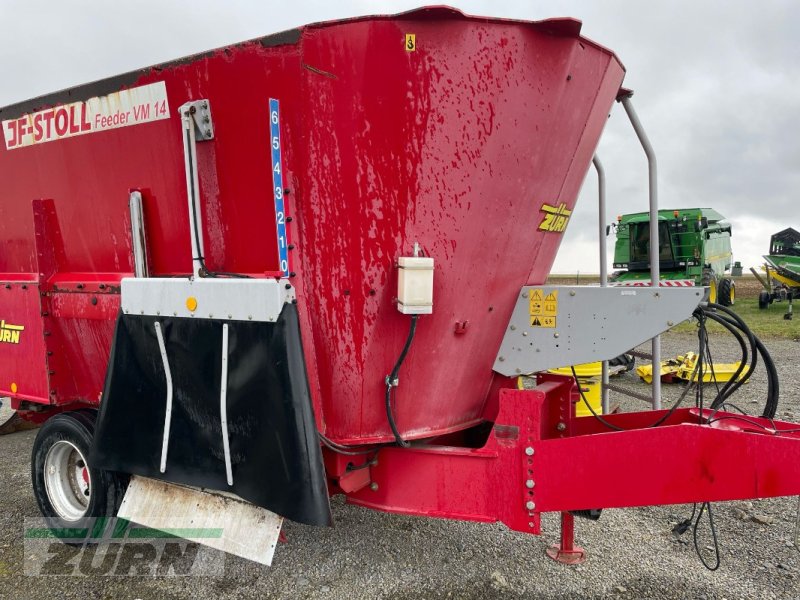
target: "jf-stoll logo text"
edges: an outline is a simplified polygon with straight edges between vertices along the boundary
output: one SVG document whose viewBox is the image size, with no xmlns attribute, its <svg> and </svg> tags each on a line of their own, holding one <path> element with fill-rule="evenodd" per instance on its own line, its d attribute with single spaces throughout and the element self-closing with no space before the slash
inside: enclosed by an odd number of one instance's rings
<svg viewBox="0 0 800 600">
<path fill-rule="evenodd" d="M 101 97 L 94 97 L 87 100 L 43 109 L 12 119 L 1 121 L 7 151 L 73 137 L 170 118 L 165 82 L 158 82 L 150 84 L 123 90 Z"/>
</svg>

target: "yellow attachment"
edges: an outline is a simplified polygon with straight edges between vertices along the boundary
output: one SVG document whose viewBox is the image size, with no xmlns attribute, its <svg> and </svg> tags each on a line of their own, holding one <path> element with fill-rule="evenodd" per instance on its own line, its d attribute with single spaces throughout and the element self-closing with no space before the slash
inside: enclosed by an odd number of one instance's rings
<svg viewBox="0 0 800 600">
<path fill-rule="evenodd" d="M 586 363 L 575 365 L 574 367 L 576 375 L 580 378 L 585 377 L 600 377 L 602 372 L 602 362 L 596 362 Z M 567 366 L 565 367 L 549 369 L 550 373 L 572 376 L 572 367 Z M 612 376 L 619 374 L 626 367 L 619 365 L 615 366 L 609 366 L 609 375 Z"/>
<path fill-rule="evenodd" d="M 576 416 L 588 416 L 592 413 L 585 403 L 588 402 L 596 414 L 602 414 L 601 383 L 600 379 L 601 371 L 601 362 L 575 365 L 575 369 L 582 394 L 586 401 L 580 398 L 576 404 L 575 412 Z M 572 367 L 560 367 L 562 368 L 551 369 L 547 372 L 572 377 Z M 625 369 L 621 366 L 609 368 L 610 374 L 616 374 Z M 517 377 L 517 389 L 525 389 L 523 377 Z"/>
<path fill-rule="evenodd" d="M 191 296 L 186 299 L 186 305 L 187 309 L 191 312 L 195 312 L 197 308 L 198 304 L 197 300 L 195 297 Z"/>
<path fill-rule="evenodd" d="M 636 367 L 636 372 L 643 381 L 649 384 L 652 383 L 652 377 L 653 369 L 652 364 L 647 364 Z M 661 366 L 660 374 L 662 377 L 666 375 L 674 375 L 678 367 L 669 364 L 670 361 L 662 361 Z"/>
<path fill-rule="evenodd" d="M 574 365 L 575 373 L 579 378 L 588 377 L 597 377 L 601 375 L 601 362 L 594 362 Z M 550 373 L 572 376 L 572 367 L 568 366 L 548 370 Z"/>
<path fill-rule="evenodd" d="M 691 380 L 697 382 L 699 378 L 699 373 L 694 373 L 697 357 L 696 353 L 690 352 L 683 356 L 661 362 L 660 376 L 687 382 Z M 715 363 L 711 369 L 706 363 L 703 368 L 703 383 L 709 383 L 713 382 L 724 383 L 730 381 L 741 364 L 741 360 L 734 363 Z M 653 369 L 651 364 L 637 367 L 636 372 L 645 383 L 651 383 Z M 747 370 L 743 370 L 738 379 L 743 377 Z"/>
<path fill-rule="evenodd" d="M 576 416 L 580 417 L 592 415 L 592 413 L 585 403 L 588 402 L 596 414 L 602 414 L 601 389 L 601 383 L 598 378 L 590 377 L 579 377 L 578 379 L 580 384 L 583 398 L 585 398 L 586 402 L 581 398 L 576 405 Z"/>
<path fill-rule="evenodd" d="M 800 281 L 796 281 L 784 276 L 777 273 L 774 270 L 770 269 L 769 273 L 770 277 L 790 287 L 800 287 Z"/>
</svg>

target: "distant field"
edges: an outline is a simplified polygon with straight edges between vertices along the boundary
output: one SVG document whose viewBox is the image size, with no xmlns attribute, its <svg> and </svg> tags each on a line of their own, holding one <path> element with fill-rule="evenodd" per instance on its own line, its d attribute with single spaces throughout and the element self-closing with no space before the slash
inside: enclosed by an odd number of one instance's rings
<svg viewBox="0 0 800 600">
<path fill-rule="evenodd" d="M 780 338 L 800 340 L 800 301 L 796 302 L 793 308 L 799 310 L 794 320 L 789 321 L 782 319 L 787 307 L 787 302 L 775 303 L 765 310 L 758 309 L 757 297 L 749 296 L 743 296 L 739 294 L 732 309 L 740 316 L 755 334 L 761 338 Z M 690 332 L 696 330 L 696 322 L 691 321 L 680 324 L 673 329 L 677 331 Z M 723 332 L 725 328 L 715 323 L 711 323 L 707 326 L 709 331 Z M 739 292 L 737 281 L 737 293 Z"/>
<path fill-rule="evenodd" d="M 759 310 L 757 300 L 759 292 L 763 289 L 758 281 L 751 275 L 734 278 L 736 289 L 736 302 L 733 309 L 759 337 L 768 338 L 772 337 L 777 338 L 800 340 L 800 300 L 793 305 L 796 313 L 794 321 L 783 320 L 783 315 L 786 311 L 787 303 L 775 303 L 765 310 Z M 577 275 L 556 274 L 548 277 L 548 283 L 555 285 L 583 284 L 583 285 L 599 283 L 599 275 Z M 696 323 L 692 320 L 680 324 L 673 329 L 680 332 L 691 332 L 696 330 Z M 720 326 L 712 322 L 709 326 L 709 331 L 726 331 Z"/>
</svg>

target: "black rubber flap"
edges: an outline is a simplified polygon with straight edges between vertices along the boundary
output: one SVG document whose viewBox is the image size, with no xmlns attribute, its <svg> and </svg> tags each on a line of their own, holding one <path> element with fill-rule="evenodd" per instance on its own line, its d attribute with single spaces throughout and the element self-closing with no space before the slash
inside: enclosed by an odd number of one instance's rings
<svg viewBox="0 0 800 600">
<path fill-rule="evenodd" d="M 220 396 L 223 320 L 119 315 L 90 461 L 92 466 L 176 483 L 232 492 L 254 504 L 297 522 L 315 525 L 332 524 L 325 475 L 310 396 L 295 305 L 286 305 L 276 323 L 229 321 L 227 415 L 233 485 L 227 485 L 221 424 Z M 173 382 L 173 400 L 166 472 L 159 471 L 166 410 L 167 383 L 155 327 L 160 322 Z"/>
</svg>

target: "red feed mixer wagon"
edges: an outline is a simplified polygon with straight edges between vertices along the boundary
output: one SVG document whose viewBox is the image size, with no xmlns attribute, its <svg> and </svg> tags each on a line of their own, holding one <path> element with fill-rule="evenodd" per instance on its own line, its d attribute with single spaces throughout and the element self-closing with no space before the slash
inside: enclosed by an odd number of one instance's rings
<svg viewBox="0 0 800 600">
<path fill-rule="evenodd" d="M 430 7 L 407 13 L 311 25 L 75 88 L 0 109 L 4 138 L 0 154 L 3 183 L 0 211 L 0 391 L 24 417 L 42 422 L 31 457 L 34 493 L 45 517 L 62 528 L 114 513 L 155 528 L 179 520 L 224 523 L 222 538 L 207 543 L 268 564 L 284 518 L 315 525 L 331 525 L 329 496 L 343 493 L 353 504 L 394 513 L 502 523 L 519 532 L 539 533 L 541 512 L 562 512 L 562 545 L 551 554 L 566 563 L 583 557 L 572 544 L 573 516 L 604 508 L 800 494 L 800 443 L 795 426 L 766 418 L 736 419 L 719 409 L 698 407 L 576 418 L 580 392 L 572 377 L 540 374 L 551 367 L 612 358 L 691 316 L 704 301 L 702 288 L 630 290 L 610 287 L 548 286 L 544 284 L 614 100 L 628 102 L 623 66 L 612 52 L 580 36 L 580 22 L 568 18 L 528 22 L 466 16 L 450 8 Z M 536 375 L 536 388 L 522 389 L 520 375 Z"/>
</svg>

